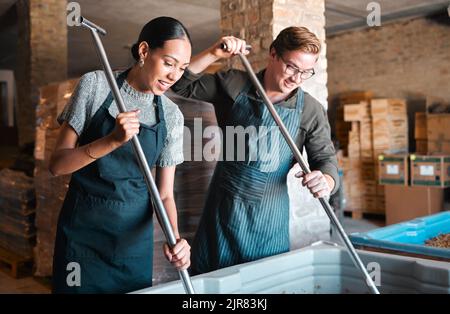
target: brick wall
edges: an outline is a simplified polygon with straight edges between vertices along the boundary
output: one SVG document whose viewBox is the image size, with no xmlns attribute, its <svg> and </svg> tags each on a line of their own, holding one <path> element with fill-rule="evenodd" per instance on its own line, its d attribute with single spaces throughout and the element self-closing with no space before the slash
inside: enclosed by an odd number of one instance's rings
<svg viewBox="0 0 450 314">
<path fill-rule="evenodd" d="M 221 25 L 222 35 L 232 35 L 245 39 L 248 43 L 252 45 L 252 51 L 248 58 L 252 65 L 255 71 L 261 70 L 267 64 L 268 50 L 270 45 L 281 30 L 289 26 L 306 26 L 318 36 L 321 40 L 323 45 L 323 49 L 316 68 L 316 75 L 312 78 L 304 83 L 303 87 L 322 103 L 327 108 L 327 91 L 326 87 L 327 79 L 327 64 L 326 55 L 325 32 L 324 0 L 269 0 L 265 1 L 253 0 L 222 0 L 221 5 Z M 239 58 L 233 58 L 228 65 L 234 68 L 242 68 Z"/>
<path fill-rule="evenodd" d="M 39 87 L 49 83 L 66 79 L 67 75 L 67 39 L 66 6 L 66 0 L 18 0 L 17 9 L 19 21 L 18 52 L 18 60 L 16 73 L 17 85 L 18 109 L 16 113 L 20 145 L 35 141 L 35 110 L 39 97 Z"/>
<path fill-rule="evenodd" d="M 223 37 L 231 35 L 237 37 L 245 39 L 252 47 L 252 52 L 247 57 L 256 71 L 265 67 L 268 49 L 273 39 L 272 29 L 273 21 L 273 10 L 274 0 L 261 1 L 255 0 L 246 1 L 238 0 L 221 0 L 221 18 L 220 25 Z M 241 64 L 239 58 L 233 58 L 226 64 L 230 67 L 243 69 Z"/>
<path fill-rule="evenodd" d="M 375 97 L 392 98 L 405 98 L 408 102 L 408 109 L 410 117 L 410 134 L 413 126 L 413 112 L 420 110 L 424 110 L 425 98 L 428 94 L 450 100 L 450 20 L 446 13 L 445 15 L 401 21 L 366 30 L 358 30 L 333 36 L 327 37 L 328 79 L 329 100 L 330 104 L 338 93 L 354 90 L 372 90 Z M 334 114 L 330 111 L 330 119 L 333 123 Z"/>
</svg>

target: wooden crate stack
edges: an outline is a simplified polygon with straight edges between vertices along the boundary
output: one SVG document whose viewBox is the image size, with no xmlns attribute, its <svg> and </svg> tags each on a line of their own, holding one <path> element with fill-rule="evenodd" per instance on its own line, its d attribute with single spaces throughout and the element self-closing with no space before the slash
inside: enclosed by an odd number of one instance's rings
<svg viewBox="0 0 450 314">
<path fill-rule="evenodd" d="M 344 121 L 344 106 L 340 104 L 339 104 L 336 111 L 336 115 L 335 132 L 336 138 L 338 141 L 339 150 L 341 150 L 343 154 L 343 155 L 348 156 L 349 140 L 349 131 L 350 133 L 352 127 L 352 123 Z"/>
<path fill-rule="evenodd" d="M 427 117 L 425 112 L 416 112 L 415 115 L 415 124 L 414 135 L 416 147 L 415 152 L 421 154 L 427 154 L 428 149 L 427 148 Z"/>
<path fill-rule="evenodd" d="M 416 146 L 415 153 L 421 155 L 445 155 L 450 154 L 450 128 L 448 127 L 450 124 L 450 102 L 444 99 L 431 96 L 426 96 L 426 112 L 415 112 L 415 118 L 414 135 Z"/>
<path fill-rule="evenodd" d="M 343 178 L 343 183 L 344 193 L 346 201 L 346 208 L 345 210 L 354 212 L 356 213 L 358 209 L 360 209 L 362 205 L 362 187 L 359 183 L 361 177 L 361 173 L 360 160 L 355 158 L 343 157 L 341 162 L 344 175 Z"/>
<path fill-rule="evenodd" d="M 376 184 L 374 194 L 368 197 L 367 207 L 371 211 L 384 213 L 385 207 L 384 186 L 378 184 L 378 156 L 382 154 L 401 154 L 408 153 L 408 122 L 406 101 L 402 99 L 373 99 L 371 103 L 372 128 L 373 132 L 373 146 L 374 152 L 373 167 L 374 165 L 373 179 Z"/>
<path fill-rule="evenodd" d="M 23 172 L 5 168 L 0 171 L 0 246 L 8 251 L 25 258 L 31 258 L 33 254 L 33 248 L 35 244 L 36 232 L 34 224 L 35 206 L 35 194 L 33 178 L 28 176 Z"/>
<path fill-rule="evenodd" d="M 448 100 L 431 96 L 427 96 L 426 103 L 426 131 L 427 153 L 435 155 L 437 154 L 446 155 L 450 154 L 450 101 Z"/>
<path fill-rule="evenodd" d="M 371 100 L 362 101 L 358 104 L 348 104 L 344 106 L 344 119 L 347 121 L 352 121 L 353 126 L 352 130 L 355 130 L 355 134 L 349 134 L 349 147 L 353 141 L 359 141 L 359 152 L 353 149 L 349 151 L 349 158 L 359 160 L 353 163 L 360 168 L 356 171 L 359 176 L 351 175 L 352 179 L 352 183 L 351 191 L 357 191 L 350 196 L 354 198 L 356 193 L 359 193 L 359 197 L 356 198 L 359 203 L 359 207 L 355 206 L 351 207 L 354 218 L 360 218 L 362 213 L 383 213 L 383 206 L 382 202 L 384 195 L 381 189 L 377 187 L 375 168 L 373 138 L 373 120 L 371 114 Z"/>
<path fill-rule="evenodd" d="M 349 156 L 348 145 L 352 142 L 349 139 L 349 132 L 359 134 L 359 123 L 356 127 L 352 122 L 344 120 L 344 108 L 346 104 L 359 104 L 360 101 L 364 101 L 369 102 L 373 97 L 373 93 L 369 91 L 363 92 L 356 92 L 342 93 L 339 97 L 339 104 L 336 113 L 336 136 L 339 142 L 340 149 L 343 150 L 344 156 Z M 347 108 L 347 110 L 347 116 L 349 113 Z M 357 136 L 359 140 L 359 135 L 357 135 Z M 355 146 L 352 148 L 356 148 Z M 355 151 L 352 153 L 356 153 Z"/>
<path fill-rule="evenodd" d="M 373 145 L 375 156 L 385 153 L 386 154 L 408 153 L 408 123 L 407 116 L 406 101 L 402 99 L 372 99 L 371 110 L 373 130 Z"/>
<path fill-rule="evenodd" d="M 36 215 L 37 243 L 35 249 L 35 276 L 50 276 L 52 273 L 52 267 L 53 253 L 57 222 L 59 214 L 68 186 L 70 176 L 60 176 L 56 177 L 52 176 L 48 170 L 48 162 L 55 145 L 60 126 L 56 120 L 57 116 L 61 113 L 78 81 L 78 79 L 74 79 L 63 82 L 51 84 L 40 88 L 40 102 L 37 107 L 36 117 L 37 115 L 35 149 L 34 154 L 36 162 L 35 172 L 34 170 L 36 195 Z"/>
<path fill-rule="evenodd" d="M 344 176 L 344 189 L 347 201 L 347 210 L 351 211 L 354 218 L 360 218 L 363 213 L 376 213 L 383 214 L 385 206 L 384 187 L 378 184 L 377 156 L 382 153 L 399 153 L 408 151 L 408 139 L 406 107 L 405 101 L 394 99 L 372 99 L 372 93 L 366 93 L 358 93 L 350 97 L 342 97 L 341 104 L 344 108 L 344 121 L 351 123 L 351 128 L 348 134 L 348 142 L 347 155 L 342 161 Z"/>
<path fill-rule="evenodd" d="M 360 214 L 363 203 L 364 188 L 361 182 L 362 174 L 362 165 L 361 154 L 367 154 L 367 144 L 361 142 L 366 142 L 363 136 L 370 136 L 367 130 L 367 122 L 370 117 L 368 107 L 369 103 L 373 96 L 372 92 L 359 92 L 357 93 L 345 93 L 340 96 L 338 112 L 342 113 L 336 122 L 336 128 L 340 130 L 336 132 L 344 155 L 340 162 L 344 174 L 343 179 L 343 186 L 346 203 L 346 210 L 351 211 L 355 219 Z M 364 146 L 365 152 L 361 151 Z M 363 131 L 362 127 L 366 127 Z M 348 146 L 344 146 L 346 142 Z"/>
<path fill-rule="evenodd" d="M 450 154 L 450 114 L 427 114 L 427 154 Z"/>
</svg>

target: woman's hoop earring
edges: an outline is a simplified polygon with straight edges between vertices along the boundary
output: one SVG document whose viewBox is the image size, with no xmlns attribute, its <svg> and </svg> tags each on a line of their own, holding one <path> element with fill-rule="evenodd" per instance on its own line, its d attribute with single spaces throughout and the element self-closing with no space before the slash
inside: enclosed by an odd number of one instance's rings
<svg viewBox="0 0 450 314">
<path fill-rule="evenodd" d="M 139 67 L 142 68 L 143 68 L 144 64 L 144 60 L 142 57 L 139 61 Z"/>
</svg>

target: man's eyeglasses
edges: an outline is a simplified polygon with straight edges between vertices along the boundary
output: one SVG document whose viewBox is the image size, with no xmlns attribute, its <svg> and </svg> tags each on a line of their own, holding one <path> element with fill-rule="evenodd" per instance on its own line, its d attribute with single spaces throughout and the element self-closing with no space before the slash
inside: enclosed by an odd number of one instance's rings
<svg viewBox="0 0 450 314">
<path fill-rule="evenodd" d="M 282 58 L 284 57 L 279 56 L 280 60 L 281 59 L 285 66 L 284 73 L 290 76 L 297 76 L 300 72 L 300 77 L 302 80 L 306 80 L 312 77 L 315 73 L 314 69 L 308 70 L 301 70 L 296 67 L 289 64 Z"/>
</svg>

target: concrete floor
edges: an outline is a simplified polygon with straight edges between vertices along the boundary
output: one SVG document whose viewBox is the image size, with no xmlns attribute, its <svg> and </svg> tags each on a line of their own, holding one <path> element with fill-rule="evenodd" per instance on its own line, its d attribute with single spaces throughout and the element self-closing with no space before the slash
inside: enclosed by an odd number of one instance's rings
<svg viewBox="0 0 450 314">
<path fill-rule="evenodd" d="M 51 290 L 49 280 L 45 279 L 35 278 L 30 275 L 24 275 L 19 279 L 12 278 L 5 272 L 7 271 L 4 267 L 0 266 L 0 293 L 2 294 L 6 293 L 17 294 L 43 294 L 50 293 Z M 347 233 L 358 232 L 363 232 L 378 228 L 384 225 L 384 221 L 373 218 L 369 219 L 354 220 L 348 217 L 344 217 L 340 222 Z M 161 266 L 164 276 L 159 276 L 154 270 L 154 285 L 164 282 L 178 279 L 177 272 L 173 270 L 169 263 L 160 264 L 158 271 L 161 271 Z M 336 233 L 334 233 L 331 238 L 332 241 L 338 243 L 342 243 Z M 154 254 L 160 254 L 159 248 L 161 243 L 154 244 L 159 249 Z M 159 258 L 156 255 L 154 259 Z"/>
<path fill-rule="evenodd" d="M 0 294 L 6 294 L 4 293 L 13 294 L 47 294 L 51 292 L 51 289 L 49 283 L 42 279 L 31 277 L 33 276 L 27 276 L 17 279 L 13 278 L 7 274 L 5 269 L 0 268 Z"/>
</svg>

